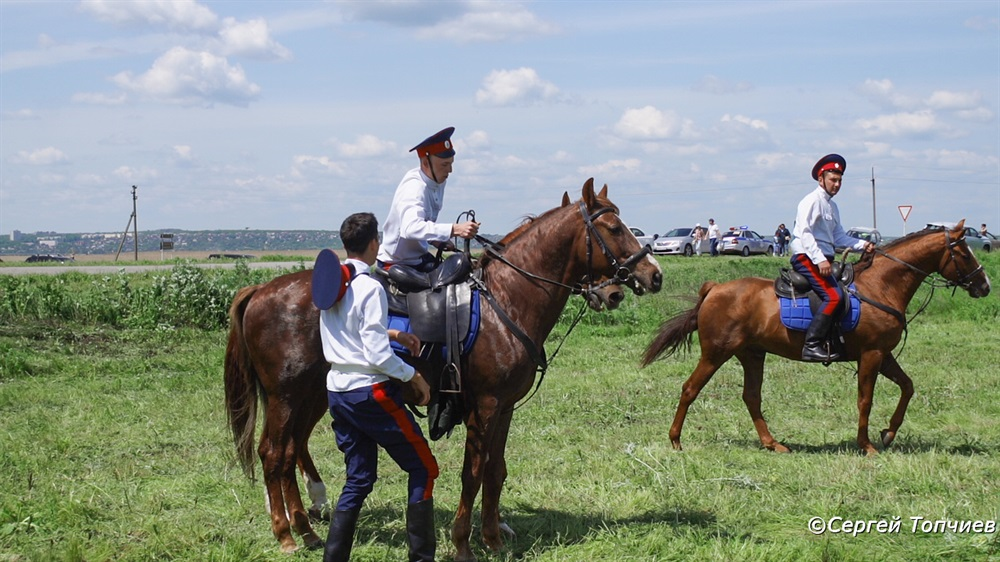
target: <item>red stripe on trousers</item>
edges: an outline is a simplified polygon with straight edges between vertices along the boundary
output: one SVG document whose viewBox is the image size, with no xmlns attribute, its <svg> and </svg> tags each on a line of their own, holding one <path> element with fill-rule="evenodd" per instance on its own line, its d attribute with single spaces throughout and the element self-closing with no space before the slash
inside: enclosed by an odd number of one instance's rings
<svg viewBox="0 0 1000 562">
<path fill-rule="evenodd" d="M 396 405 L 394 401 L 388 396 L 382 384 L 375 384 L 373 388 L 373 396 L 378 404 L 393 418 L 409 443 L 413 446 L 415 451 L 428 472 L 428 479 L 425 488 L 423 500 L 432 499 L 434 480 L 438 473 L 437 463 L 424 438 L 419 434 L 404 410 Z"/>
<path fill-rule="evenodd" d="M 820 312 L 826 315 L 833 315 L 840 302 L 840 294 L 834 286 L 830 285 L 825 276 L 821 275 L 817 266 L 804 254 L 798 254 L 797 257 L 800 264 L 805 266 L 812 274 L 814 278 L 822 287 L 827 296 L 826 306 Z"/>
</svg>

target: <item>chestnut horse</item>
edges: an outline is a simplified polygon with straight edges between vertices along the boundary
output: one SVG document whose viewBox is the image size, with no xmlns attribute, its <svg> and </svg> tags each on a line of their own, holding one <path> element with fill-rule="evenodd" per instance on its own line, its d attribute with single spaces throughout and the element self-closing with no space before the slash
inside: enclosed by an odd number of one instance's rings
<svg viewBox="0 0 1000 562">
<path fill-rule="evenodd" d="M 483 291 L 493 298 L 482 298 L 480 331 L 462 372 L 462 389 L 465 406 L 466 442 L 461 494 L 451 533 L 458 561 L 476 560 L 470 547 L 472 508 L 481 487 L 482 491 L 482 538 L 487 547 L 498 551 L 502 546 L 499 499 L 507 473 L 504 455 L 515 404 L 529 392 L 539 371 L 544 372 L 543 344 L 572 293 L 583 291 L 593 308 L 615 308 L 623 298 L 621 284 L 631 287 L 636 294 L 661 289 L 662 271 L 619 218 L 619 210 L 607 197 L 607 186 L 595 194 L 592 178 L 583 185 L 582 199 L 573 204 L 564 193 L 562 205 L 530 220 L 505 238 L 504 249 L 488 252 L 479 263 Z M 312 528 L 297 485 L 295 466 L 302 471 L 316 510 L 326 502 L 325 489 L 308 451 L 308 436 L 327 410 L 325 376 L 329 368 L 323 356 L 318 327 L 318 311 L 311 303 L 311 273 L 308 269 L 238 291 L 230 310 L 231 327 L 225 361 L 225 384 L 227 411 L 238 455 L 248 476 L 253 476 L 253 444 L 258 398 L 264 407 L 264 422 L 257 451 L 262 464 L 272 529 L 283 551 L 296 550 L 293 528 L 310 547 L 323 544 Z"/>
<path fill-rule="evenodd" d="M 900 386 L 901 396 L 887 429 L 880 432 L 883 446 L 890 445 L 903 421 L 906 409 L 913 392 L 913 385 L 892 354 L 904 331 L 906 307 L 921 284 L 932 274 L 938 273 L 946 279 L 946 286 L 960 286 L 976 299 L 990 293 L 990 280 L 965 242 L 963 220 L 954 229 L 922 230 L 894 241 L 858 262 L 856 270 L 856 291 L 863 301 L 860 319 L 856 329 L 844 334 L 846 351 L 844 360 L 857 361 L 859 425 L 856 443 L 868 455 L 878 453 L 867 435 L 875 381 L 879 372 Z M 774 291 L 773 279 L 743 278 L 719 284 L 710 281 L 702 284 L 697 305 L 665 322 L 646 349 L 642 362 L 643 367 L 662 356 L 668 356 L 682 347 L 690 349 L 693 332 L 699 331 L 701 357 L 694 371 L 683 385 L 679 403 L 669 434 L 674 449 L 681 450 L 680 435 L 688 409 L 717 370 L 734 355 L 742 365 L 744 374 L 743 398 L 763 447 L 780 452 L 789 451 L 771 435 L 761 412 L 761 390 L 766 353 L 772 353 L 800 361 L 805 332 L 787 330 L 779 318 L 779 303 Z"/>
</svg>

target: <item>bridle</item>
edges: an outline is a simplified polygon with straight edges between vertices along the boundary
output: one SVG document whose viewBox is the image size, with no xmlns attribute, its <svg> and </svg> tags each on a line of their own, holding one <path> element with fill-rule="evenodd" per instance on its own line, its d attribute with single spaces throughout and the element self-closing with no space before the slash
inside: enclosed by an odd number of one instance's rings
<svg viewBox="0 0 1000 562">
<path fill-rule="evenodd" d="M 972 288 L 971 278 L 983 271 L 984 267 L 980 264 L 978 268 L 963 275 L 956 258 L 954 249 L 964 241 L 964 235 L 952 240 L 950 231 L 945 229 L 946 245 L 948 252 L 948 262 L 939 269 L 942 279 L 931 278 L 932 273 L 923 270 L 876 247 L 875 252 L 918 273 L 924 277 L 923 283 L 927 284 L 933 288 L 962 288 L 968 291 Z M 954 267 L 958 281 L 953 281 L 944 277 L 943 271 L 950 265 Z"/>
</svg>

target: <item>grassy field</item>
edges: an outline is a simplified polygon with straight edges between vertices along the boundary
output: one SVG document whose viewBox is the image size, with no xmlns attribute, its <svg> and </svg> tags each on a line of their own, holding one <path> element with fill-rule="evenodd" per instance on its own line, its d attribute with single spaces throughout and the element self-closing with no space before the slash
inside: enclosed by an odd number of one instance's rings
<svg viewBox="0 0 1000 562">
<path fill-rule="evenodd" d="M 667 280 L 663 293 L 638 299 L 630 296 L 619 311 L 587 315 L 560 352 L 537 394 L 515 413 L 507 455 L 509 474 L 502 499 L 502 514 L 517 535 L 502 553 L 476 552 L 482 561 L 851 560 L 1000 560 L 1000 385 L 996 384 L 1000 359 L 1000 300 L 995 292 L 983 300 L 939 290 L 926 311 L 913 322 L 899 362 L 915 381 L 916 393 L 896 443 L 876 457 L 861 457 L 856 449 L 856 384 L 853 365 L 810 365 L 769 357 L 762 404 L 772 432 L 794 451 L 786 456 L 762 451 L 741 398 L 742 375 L 735 361 L 724 366 L 693 405 L 684 429 L 684 452 L 673 452 L 666 434 L 682 384 L 698 359 L 693 353 L 638 369 L 638 358 L 660 322 L 683 307 L 703 280 L 774 274 L 783 261 L 778 258 L 662 259 Z M 63 302 L 69 321 L 0 305 L 0 519 L 0 561 L 136 561 L 159 560 L 262 561 L 321 560 L 318 550 L 281 555 L 271 534 L 261 484 L 248 481 L 238 467 L 226 425 L 221 382 L 225 331 L 220 327 L 190 328 L 179 311 L 171 320 L 102 322 L 90 315 L 75 316 Z M 353 561 L 405 560 L 405 476 L 384 456 L 380 479 L 362 514 Z M 440 559 L 451 557 L 450 524 L 458 498 L 463 439 L 458 435 L 431 444 L 443 471 L 435 489 Z M 34 282 L 45 298 L 105 303 L 107 288 L 76 274 L 61 280 L 69 289 L 39 278 L 0 287 L 31 300 Z M 317 429 L 310 448 L 334 498 L 339 490 L 343 462 L 326 420 Z M 899 395 L 896 386 L 882 378 L 877 387 L 872 417 L 873 435 L 885 425 Z M 1000 278 L 1000 254 L 981 257 L 994 283 Z M 810 532 L 812 518 L 833 524 L 825 533 Z M 872 530 L 852 532 L 853 521 L 871 521 Z M 569 324 L 564 321 L 550 339 L 550 350 Z M 574 298 L 565 315 L 568 319 L 580 303 Z M 910 312 L 928 293 L 920 292 Z"/>
</svg>

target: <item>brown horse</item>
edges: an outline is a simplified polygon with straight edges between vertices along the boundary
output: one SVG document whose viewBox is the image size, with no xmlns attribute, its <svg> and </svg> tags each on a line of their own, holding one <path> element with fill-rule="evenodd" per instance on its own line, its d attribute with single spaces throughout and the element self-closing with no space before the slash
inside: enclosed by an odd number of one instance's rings
<svg viewBox="0 0 1000 562">
<path fill-rule="evenodd" d="M 948 286 L 960 286 L 974 298 L 985 296 L 991 291 L 989 279 L 964 240 L 964 220 L 951 230 L 923 230 L 894 241 L 861 261 L 856 269 L 856 288 L 863 301 L 860 320 L 855 330 L 845 333 L 845 360 L 857 361 L 859 423 L 857 441 L 860 448 L 869 455 L 878 453 L 868 436 L 869 417 L 876 378 L 879 372 L 900 386 L 901 396 L 887 429 L 881 432 L 882 445 L 889 446 L 897 434 L 913 391 L 912 382 L 891 354 L 905 330 L 905 309 L 920 285 L 936 272 L 945 278 Z M 662 356 L 668 356 L 682 347 L 690 349 L 693 331 L 699 331 L 701 356 L 696 368 L 684 384 L 669 435 L 674 449 L 681 450 L 680 435 L 688 409 L 717 370 L 734 355 L 742 365 L 744 374 L 743 398 L 763 446 L 773 451 L 788 452 L 787 448 L 773 438 L 761 413 L 761 390 L 766 353 L 772 353 L 800 361 L 805 333 L 786 329 L 779 318 L 779 305 L 772 279 L 744 278 L 720 284 L 708 281 L 700 288 L 697 305 L 667 321 L 647 348 L 642 361 L 643 367 Z"/>
<path fill-rule="evenodd" d="M 564 193 L 562 205 L 531 220 L 506 237 L 504 250 L 487 254 L 480 262 L 481 279 L 495 306 L 482 299 L 480 332 L 462 370 L 462 388 L 465 405 L 466 443 L 461 495 L 451 533 L 458 561 L 475 560 L 470 546 L 472 506 L 482 488 L 482 538 L 487 547 L 497 551 L 502 547 L 499 499 L 507 473 L 504 456 L 514 405 L 529 392 L 545 358 L 542 346 L 568 300 L 582 283 L 592 308 L 615 308 L 622 299 L 622 285 L 630 286 L 636 294 L 661 289 L 662 272 L 619 218 L 618 208 L 607 198 L 607 186 L 595 194 L 592 178 L 583 185 L 582 199 L 573 204 Z M 325 375 L 329 367 L 324 360 L 318 329 L 318 312 L 311 302 L 311 271 L 302 271 L 238 291 L 230 310 L 231 326 L 225 361 L 226 405 L 237 451 L 247 475 L 253 476 L 253 444 L 258 398 L 264 407 L 264 423 L 258 446 L 274 535 L 286 552 L 297 548 L 290 530 L 294 529 L 310 547 L 323 544 L 312 528 L 297 485 L 295 465 L 303 472 L 315 509 L 325 503 L 325 488 L 308 452 L 308 437 L 326 411 Z"/>
</svg>

